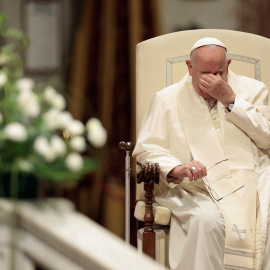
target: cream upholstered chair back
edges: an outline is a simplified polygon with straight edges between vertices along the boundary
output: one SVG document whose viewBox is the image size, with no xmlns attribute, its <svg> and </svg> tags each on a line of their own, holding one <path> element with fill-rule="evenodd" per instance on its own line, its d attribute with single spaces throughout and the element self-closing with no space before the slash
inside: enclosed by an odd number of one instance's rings
<svg viewBox="0 0 270 270">
<path fill-rule="evenodd" d="M 229 57 L 233 60 L 229 68 L 238 75 L 244 75 L 262 81 L 270 88 L 269 66 L 270 60 L 270 40 L 266 38 L 256 35 L 237 31 L 212 29 L 197 30 L 183 31 L 168 34 L 147 40 L 138 44 L 136 48 L 136 133 L 138 134 L 144 115 L 148 107 L 154 93 L 169 85 L 176 83 L 187 73 L 187 67 L 185 62 L 189 57 L 189 53 L 192 46 L 199 39 L 205 37 L 214 37 L 220 39 L 227 47 Z M 144 200 L 144 196 L 143 185 L 137 184 L 136 200 Z M 154 193 L 157 194 L 157 186 Z"/>
</svg>

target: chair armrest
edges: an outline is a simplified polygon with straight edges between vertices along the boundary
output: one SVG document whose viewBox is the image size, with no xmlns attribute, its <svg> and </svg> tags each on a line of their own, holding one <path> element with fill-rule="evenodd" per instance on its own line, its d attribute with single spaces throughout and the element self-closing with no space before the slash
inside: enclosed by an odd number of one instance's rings
<svg viewBox="0 0 270 270">
<path fill-rule="evenodd" d="M 154 184 L 159 184 L 159 167 L 158 163 L 143 163 L 139 165 L 141 169 L 137 171 L 137 183 L 144 183 L 145 197 L 145 213 L 144 220 L 145 224 L 143 236 L 143 252 L 155 259 L 156 258 L 155 243 L 155 232 L 153 226 L 154 221 L 153 206 L 152 207 L 153 201 L 153 196 Z"/>
<path fill-rule="evenodd" d="M 170 209 L 167 208 L 159 205 L 157 203 L 153 203 L 153 209 L 154 219 L 154 223 L 161 225 L 170 225 L 171 213 Z M 143 222 L 144 222 L 145 210 L 145 202 L 143 201 L 138 201 L 135 208 L 134 214 L 135 218 Z"/>
</svg>

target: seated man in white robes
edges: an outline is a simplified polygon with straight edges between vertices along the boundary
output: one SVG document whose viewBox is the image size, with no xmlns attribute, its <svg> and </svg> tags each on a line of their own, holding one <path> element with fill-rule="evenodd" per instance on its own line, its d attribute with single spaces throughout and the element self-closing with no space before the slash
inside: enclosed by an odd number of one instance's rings
<svg viewBox="0 0 270 270">
<path fill-rule="evenodd" d="M 182 227 L 186 235 L 181 252 L 177 252 L 177 246 L 171 251 L 170 262 L 171 269 L 194 270 L 249 269 L 270 269 L 269 258 L 270 254 L 267 233 L 270 185 L 270 162 L 269 158 L 270 138 L 270 114 L 268 90 L 262 82 L 242 76 L 238 76 L 228 69 L 231 62 L 227 57 L 227 49 L 221 41 L 214 38 L 203 38 L 195 43 L 191 49 L 190 60 L 186 61 L 188 73 L 181 81 L 156 93 L 144 119 L 133 154 L 139 162 L 158 162 L 160 166 L 163 193 L 155 199 L 158 203 L 171 209 L 175 226 L 171 226 L 170 239 L 176 238 L 177 226 Z"/>
</svg>

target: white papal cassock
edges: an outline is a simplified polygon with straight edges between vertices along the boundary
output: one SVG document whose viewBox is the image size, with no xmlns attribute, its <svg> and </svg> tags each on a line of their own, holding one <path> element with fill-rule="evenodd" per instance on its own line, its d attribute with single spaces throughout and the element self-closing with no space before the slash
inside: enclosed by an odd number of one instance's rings
<svg viewBox="0 0 270 270">
<path fill-rule="evenodd" d="M 177 226 L 182 226 L 187 235 L 188 242 L 180 255 L 174 250 L 169 251 L 175 256 L 171 257 L 171 269 L 217 269 L 262 269 L 267 233 L 267 225 L 269 205 L 270 181 L 270 162 L 269 158 L 270 138 L 270 112 L 268 96 L 268 90 L 263 83 L 246 77 L 236 75 L 229 70 L 228 81 L 236 95 L 235 103 L 232 111 L 228 113 L 219 101 L 216 105 L 216 114 L 209 110 L 209 103 L 198 95 L 193 87 L 191 78 L 188 74 L 178 83 L 168 87 L 156 93 L 144 119 L 133 154 L 139 162 L 158 162 L 161 170 L 161 180 L 165 188 L 160 196 L 156 198 L 157 202 L 172 209 L 174 223 L 171 229 L 171 239 L 176 239 Z M 175 167 L 189 162 L 194 159 L 199 161 L 205 165 L 208 170 L 207 177 L 204 181 L 208 186 L 204 185 L 201 179 L 195 182 L 190 182 L 186 179 L 179 185 L 167 182 L 166 178 L 168 173 Z M 209 229 L 200 230 L 198 224 L 194 227 L 193 217 L 199 212 L 202 220 L 206 217 L 208 211 L 214 219 Z M 195 259 L 187 254 L 195 254 Z M 212 245 L 217 250 L 211 250 Z M 209 193 L 209 184 L 212 189 Z M 215 229 L 211 230 L 212 225 Z"/>
</svg>

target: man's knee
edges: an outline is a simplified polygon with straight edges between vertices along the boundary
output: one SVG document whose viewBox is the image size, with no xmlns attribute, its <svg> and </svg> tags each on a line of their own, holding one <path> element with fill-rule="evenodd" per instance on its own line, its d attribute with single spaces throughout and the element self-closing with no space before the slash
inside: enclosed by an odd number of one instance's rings
<svg viewBox="0 0 270 270">
<path fill-rule="evenodd" d="M 217 229 L 220 230 L 224 230 L 225 226 L 223 217 L 221 213 L 220 213 L 218 209 L 217 210 L 209 209 L 204 210 L 200 209 L 200 211 L 196 211 L 196 212 L 192 217 L 190 221 L 194 225 L 198 227 L 198 229 L 202 229 L 206 232 L 209 232 Z"/>
</svg>

